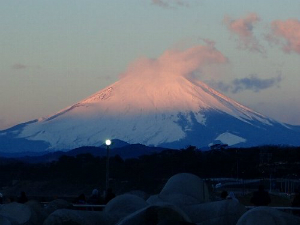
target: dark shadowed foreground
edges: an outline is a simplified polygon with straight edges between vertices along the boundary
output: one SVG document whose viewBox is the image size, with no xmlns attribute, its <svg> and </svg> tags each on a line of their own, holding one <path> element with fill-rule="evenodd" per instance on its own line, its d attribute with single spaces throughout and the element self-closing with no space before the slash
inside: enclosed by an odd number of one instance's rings
<svg viewBox="0 0 300 225">
<path fill-rule="evenodd" d="M 205 181 L 197 176 L 189 173 L 180 173 L 170 177 L 158 194 L 145 198 L 139 196 L 134 194 L 124 194 L 117 196 L 107 203 L 102 211 L 90 211 L 84 210 L 84 204 L 80 210 L 72 208 L 73 205 L 63 200 L 58 200 L 52 201 L 43 207 L 41 204 L 35 201 L 30 201 L 23 204 L 14 202 L 0 205 L 0 221 L 1 225 L 25 224 L 30 225 L 97 225 L 101 224 L 106 225 L 180 225 L 188 224 L 215 225 L 256 225 L 260 224 L 269 225 L 295 225 L 300 224 L 300 218 L 291 214 L 279 211 L 265 206 L 261 207 L 257 207 L 247 211 L 245 207 L 235 198 L 230 198 L 223 200 L 216 200 L 212 195 Z"/>
</svg>

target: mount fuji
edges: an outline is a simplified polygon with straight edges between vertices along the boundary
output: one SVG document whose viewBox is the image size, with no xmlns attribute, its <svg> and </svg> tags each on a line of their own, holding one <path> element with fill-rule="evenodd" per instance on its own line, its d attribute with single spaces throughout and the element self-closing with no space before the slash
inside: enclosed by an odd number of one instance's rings
<svg viewBox="0 0 300 225">
<path fill-rule="evenodd" d="M 284 124 L 269 118 L 242 105 L 218 92 L 202 82 L 188 76 L 175 75 L 180 68 L 170 69 L 160 69 L 155 77 L 146 75 L 134 76 L 126 74 L 117 82 L 103 89 L 91 96 L 53 115 L 47 117 L 21 124 L 0 132 L 0 152 L 37 152 L 63 150 L 64 151 L 82 146 L 101 146 L 106 138 L 121 140 L 131 144 L 138 143 L 150 146 L 158 146 L 178 149 L 193 145 L 199 147 L 207 147 L 216 143 L 222 143 L 230 146 L 245 147 L 263 145 L 300 145 L 300 127 Z M 160 68 L 161 58 L 159 62 L 139 62 L 140 68 L 147 68 L 147 63 Z"/>
<path fill-rule="evenodd" d="M 191 145 L 202 147 L 218 142 L 230 145 L 241 146 L 250 146 L 271 144 L 300 145 L 300 136 L 299 127 L 283 124 L 262 115 L 230 99 L 201 82 L 182 77 L 165 81 L 158 79 L 154 82 L 149 80 L 141 79 L 133 81 L 126 77 L 86 99 L 51 116 L 19 125 L 0 132 L 1 152 L 28 150 L 42 151 L 47 150 L 66 150 L 82 146 L 101 146 L 106 138 L 119 139 L 131 143 L 139 143 L 151 146 L 156 146 L 176 148 L 181 148 Z"/>
</svg>

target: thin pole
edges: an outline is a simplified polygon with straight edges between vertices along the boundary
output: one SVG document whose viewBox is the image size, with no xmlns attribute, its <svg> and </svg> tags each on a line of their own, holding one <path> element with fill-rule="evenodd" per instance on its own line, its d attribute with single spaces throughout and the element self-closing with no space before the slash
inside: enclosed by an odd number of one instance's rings
<svg viewBox="0 0 300 225">
<path fill-rule="evenodd" d="M 270 185 L 269 189 L 270 189 L 269 191 L 271 194 L 272 190 L 272 177 L 270 172 L 269 185 Z"/>
<path fill-rule="evenodd" d="M 237 169 L 236 167 L 237 171 L 237 175 L 236 173 L 237 179 L 238 181 L 239 177 L 239 163 L 238 150 L 236 149 L 237 165 Z"/>
<path fill-rule="evenodd" d="M 109 188 L 109 145 L 106 146 L 107 151 L 106 162 L 106 192 Z"/>
</svg>

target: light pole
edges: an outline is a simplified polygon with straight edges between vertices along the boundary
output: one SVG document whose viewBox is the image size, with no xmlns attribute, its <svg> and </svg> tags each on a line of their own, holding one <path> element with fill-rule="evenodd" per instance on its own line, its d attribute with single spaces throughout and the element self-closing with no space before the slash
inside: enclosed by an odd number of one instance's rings
<svg viewBox="0 0 300 225">
<path fill-rule="evenodd" d="M 106 162 L 106 193 L 109 187 L 109 148 L 111 144 L 111 140 L 108 139 L 105 141 L 107 153 Z"/>
</svg>

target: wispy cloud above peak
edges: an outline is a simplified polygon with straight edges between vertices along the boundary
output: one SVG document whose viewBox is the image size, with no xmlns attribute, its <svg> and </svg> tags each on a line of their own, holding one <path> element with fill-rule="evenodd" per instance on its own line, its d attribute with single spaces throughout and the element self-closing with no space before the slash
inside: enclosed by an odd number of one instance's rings
<svg viewBox="0 0 300 225">
<path fill-rule="evenodd" d="M 159 78 L 172 78 L 180 76 L 185 77 L 190 77 L 201 72 L 201 69 L 206 66 L 227 63 L 228 59 L 219 51 L 213 46 L 209 45 L 199 45 L 192 47 L 185 50 L 175 50 L 173 49 L 165 51 L 161 56 L 155 59 L 141 58 L 132 63 L 124 74 L 121 75 L 121 77 L 130 77 L 136 79 L 141 79 L 148 78 L 152 79 Z"/>
<path fill-rule="evenodd" d="M 293 52 L 300 54 L 300 20 L 296 19 L 289 19 L 285 21 L 277 20 L 272 22 L 271 27 L 271 33 L 267 36 L 267 40 L 272 43 L 275 43 L 281 45 L 283 50 L 288 53 Z"/>
<path fill-rule="evenodd" d="M 233 34 L 238 36 L 238 47 L 242 49 L 246 49 L 255 52 L 261 53 L 265 53 L 265 50 L 263 46 L 261 46 L 258 40 L 254 35 L 253 30 L 254 29 L 254 25 L 258 23 L 260 20 L 259 16 L 255 13 L 249 13 L 244 17 L 236 19 L 234 19 L 229 16 L 225 16 L 223 20 L 224 23 L 227 27 L 229 31 Z"/>
</svg>

